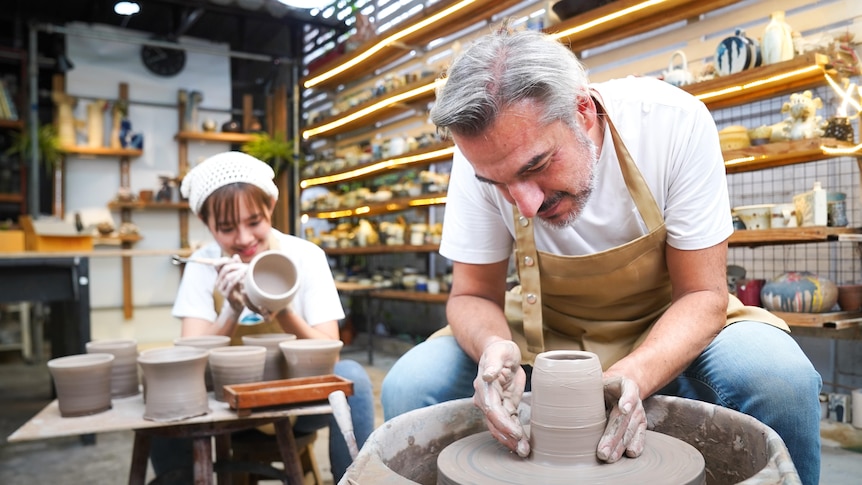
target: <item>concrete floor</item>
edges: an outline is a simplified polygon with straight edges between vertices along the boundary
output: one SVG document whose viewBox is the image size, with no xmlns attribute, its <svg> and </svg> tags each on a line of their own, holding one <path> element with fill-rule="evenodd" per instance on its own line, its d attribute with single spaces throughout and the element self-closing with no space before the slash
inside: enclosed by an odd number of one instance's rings
<svg viewBox="0 0 862 485">
<path fill-rule="evenodd" d="M 84 445 L 77 437 L 9 444 L 5 438 L 50 401 L 50 378 L 44 361 L 29 364 L 23 361 L 17 352 L 0 352 L 0 485 L 29 485 L 54 483 L 90 485 L 123 483 L 127 481 L 132 445 L 132 432 L 123 432 L 99 434 L 94 445 Z M 120 311 L 110 310 L 93 311 L 92 338 L 137 338 L 141 349 L 168 345 L 179 332 L 179 324 L 170 317 L 168 308 L 136 309 L 134 320 L 123 321 Z M 843 424 L 824 421 L 822 429 L 823 444 L 821 484 L 857 484 L 862 472 L 862 431 Z M 345 347 L 343 357 L 355 360 L 366 366 L 378 396 L 383 376 L 407 346 L 399 341 L 377 339 L 375 343 L 374 365 L 368 365 L 364 341 L 358 340 L 354 345 Z M 326 445 L 329 433 L 323 429 L 315 444 L 315 453 L 326 483 L 331 483 Z M 376 408 L 376 425 L 382 424 L 382 409 Z M 154 478 L 150 469 L 147 480 Z M 278 483 L 273 480 L 260 483 Z"/>
</svg>

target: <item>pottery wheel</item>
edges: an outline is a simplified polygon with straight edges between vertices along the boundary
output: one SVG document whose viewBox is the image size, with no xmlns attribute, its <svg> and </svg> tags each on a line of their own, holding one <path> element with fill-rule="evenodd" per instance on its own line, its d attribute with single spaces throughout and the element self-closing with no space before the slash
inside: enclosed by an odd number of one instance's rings
<svg viewBox="0 0 862 485">
<path fill-rule="evenodd" d="M 705 462 L 701 454 L 692 446 L 685 442 L 664 434 L 647 431 L 645 448 L 641 456 L 635 459 L 624 457 L 614 464 L 602 463 L 561 466 L 538 463 L 529 458 L 523 459 L 497 442 L 489 432 L 481 432 L 456 441 L 446 447 L 437 457 L 438 485 L 460 485 L 473 483 L 492 484 L 520 484 L 539 483 L 546 485 L 581 483 L 625 484 L 640 483 L 650 484 L 661 483 L 692 485 L 705 485 Z"/>
</svg>

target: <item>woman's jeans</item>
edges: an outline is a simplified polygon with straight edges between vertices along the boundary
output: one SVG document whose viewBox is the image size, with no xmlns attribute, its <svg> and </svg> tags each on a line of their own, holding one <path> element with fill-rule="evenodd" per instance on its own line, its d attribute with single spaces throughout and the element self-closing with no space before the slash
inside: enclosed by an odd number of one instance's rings
<svg viewBox="0 0 862 485">
<path fill-rule="evenodd" d="M 162 477 L 159 484 L 186 484 L 193 483 L 193 452 L 191 439 L 171 438 L 152 436 L 150 458 L 157 477 Z M 350 408 L 357 445 L 361 447 L 374 428 L 374 401 L 372 385 L 368 374 L 360 364 L 351 360 L 341 360 L 335 364 L 334 373 L 353 382 L 353 395 L 347 398 Z M 329 455 L 334 482 L 337 483 L 352 462 L 346 442 L 332 414 L 316 415 L 299 416 L 293 426 L 294 433 L 298 435 L 308 434 L 329 425 Z"/>
<path fill-rule="evenodd" d="M 784 331 L 764 323 L 745 321 L 735 323 L 725 328 L 696 360 L 678 377 L 658 393 L 695 399 L 715 404 L 748 414 L 774 429 L 783 438 L 804 485 L 813 485 L 819 483 L 820 463 L 820 410 L 819 395 L 822 383 L 821 377 L 795 341 Z M 414 347 L 397 361 L 383 381 L 381 400 L 386 420 L 412 410 L 450 400 L 471 397 L 474 392 L 472 383 L 477 374 L 477 364 L 462 351 L 453 337 L 446 336 L 428 340 Z"/>
</svg>

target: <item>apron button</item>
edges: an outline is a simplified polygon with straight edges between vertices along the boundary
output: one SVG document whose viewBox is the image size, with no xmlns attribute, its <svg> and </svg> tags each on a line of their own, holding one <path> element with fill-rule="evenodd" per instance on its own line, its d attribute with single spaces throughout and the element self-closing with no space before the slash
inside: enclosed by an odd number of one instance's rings
<svg viewBox="0 0 862 485">
<path fill-rule="evenodd" d="M 526 295 L 526 299 L 527 303 L 531 304 L 535 304 L 537 301 L 537 296 L 534 294 L 530 293 Z"/>
<path fill-rule="evenodd" d="M 532 257 L 528 256 L 527 255 L 524 259 L 524 264 L 529 267 L 532 267 L 534 264 L 534 260 Z"/>
<path fill-rule="evenodd" d="M 523 216 L 520 216 L 519 219 L 519 224 L 523 227 L 527 227 L 529 224 L 529 219 Z"/>
</svg>

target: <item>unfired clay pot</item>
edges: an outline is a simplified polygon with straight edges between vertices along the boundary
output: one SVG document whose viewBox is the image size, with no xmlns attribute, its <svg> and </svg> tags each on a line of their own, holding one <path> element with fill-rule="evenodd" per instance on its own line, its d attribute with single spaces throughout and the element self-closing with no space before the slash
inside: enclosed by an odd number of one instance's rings
<svg viewBox="0 0 862 485">
<path fill-rule="evenodd" d="M 111 408 L 111 366 L 115 355 L 104 353 L 89 353 L 62 357 L 49 360 L 47 364 L 55 386 L 60 414 L 65 417 L 83 416 L 102 412 Z"/>
<path fill-rule="evenodd" d="M 144 393 L 145 406 L 144 419 L 162 422 L 176 421 L 209 413 L 207 392 L 204 380 L 204 376 L 209 350 L 194 347 L 176 346 L 146 350 L 140 353 L 138 360 L 142 370 L 145 382 Z"/>
<path fill-rule="evenodd" d="M 85 344 L 87 353 L 108 353 L 114 355 L 111 371 L 111 398 L 121 398 L 136 395 L 140 392 L 137 358 L 138 354 L 137 343 L 134 339 L 112 339 L 92 341 Z"/>
<path fill-rule="evenodd" d="M 266 356 L 266 348 L 262 346 L 241 345 L 217 348 L 210 350 L 209 357 L 209 366 L 212 373 L 214 398 L 219 401 L 225 401 L 224 386 L 228 385 L 258 382 L 263 379 Z"/>
<path fill-rule="evenodd" d="M 268 334 L 258 334 L 241 336 L 244 345 L 264 346 L 267 349 L 263 379 L 265 381 L 287 379 L 287 364 L 283 354 L 279 346 L 280 342 L 296 339 L 296 335 L 284 333 L 272 333 Z"/>
<path fill-rule="evenodd" d="M 207 336 L 197 336 L 181 337 L 174 340 L 174 345 L 179 346 L 183 346 L 199 348 L 208 350 L 216 348 L 225 347 L 230 345 L 231 338 L 227 336 L 215 335 L 209 335 Z M 208 391 L 213 390 L 212 374 L 208 362 L 205 372 L 205 384 Z"/>
<path fill-rule="evenodd" d="M 287 377 L 290 378 L 314 376 L 332 374 L 344 342 L 339 340 L 317 339 L 296 339 L 280 342 L 279 346 L 287 364 Z"/>
<path fill-rule="evenodd" d="M 265 309 L 270 312 L 275 313 L 287 307 L 293 299 L 298 288 L 298 272 L 296 264 L 284 253 L 280 251 L 270 250 L 257 254 L 249 264 L 244 285 L 245 292 L 250 302 L 259 309 Z"/>
</svg>

